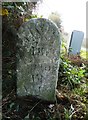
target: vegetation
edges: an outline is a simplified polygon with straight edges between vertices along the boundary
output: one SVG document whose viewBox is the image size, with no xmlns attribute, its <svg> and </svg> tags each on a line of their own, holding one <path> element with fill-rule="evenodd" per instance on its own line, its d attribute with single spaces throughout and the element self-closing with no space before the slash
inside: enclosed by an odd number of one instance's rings
<svg viewBox="0 0 88 120">
<path fill-rule="evenodd" d="M 84 62 L 86 61 L 86 59 L 82 59 L 80 55 L 80 57 L 78 60 L 78 56 L 72 57 L 71 59 L 69 58 L 70 56 L 69 57 L 63 48 L 62 52 L 61 57 L 62 62 L 61 63 L 59 73 L 58 86 L 57 88 L 60 95 L 60 92 L 63 97 L 65 102 L 67 97 L 69 101 L 67 101 L 67 102 L 64 106 L 64 117 L 65 118 L 61 117 L 62 120 L 66 119 L 67 120 L 87 120 L 88 118 L 87 112 L 88 110 L 87 111 L 88 99 L 88 91 L 87 93 L 88 89 L 87 90 L 88 82 L 88 73 L 87 75 L 88 71 L 87 66 L 88 66 L 88 62 Z M 81 63 L 81 65 L 80 67 L 78 63 Z M 66 50 L 66 47 L 64 45 L 62 46 L 65 47 Z M 61 96 L 57 97 L 60 99 L 59 97 Z M 75 57 L 75 61 L 74 59 Z"/>
<path fill-rule="evenodd" d="M 62 30 L 62 28 L 61 21 L 62 23 L 61 19 L 60 14 L 59 16 L 58 12 L 53 12 L 47 17 L 54 22 L 58 27 L 61 32 Z"/>
<path fill-rule="evenodd" d="M 38 16 L 33 14 L 33 10 L 36 10 L 37 6 L 38 8 L 38 3 L 36 2 L 3 2 L 2 5 L 3 6 L 1 12 L 0 10 L 0 14 L 3 16 L 3 20 L 6 19 L 9 24 L 12 25 L 17 29 L 19 28 L 22 23 L 34 17 L 36 17 Z M 40 0 L 39 0 L 37 1 L 42 1 Z"/>
<path fill-rule="evenodd" d="M 2 112 L 3 112 L 2 116 L 3 116 L 2 120 L 20 120 L 24 119 L 25 120 L 28 118 L 31 120 L 87 120 L 88 118 L 88 60 L 84 57 L 85 55 L 81 53 L 80 56 L 76 56 L 74 57 L 68 56 L 66 50 L 66 46 L 64 43 L 62 44 L 61 57 L 61 62 L 59 71 L 58 75 L 58 81 L 56 93 L 57 103 L 53 103 L 44 101 L 42 101 L 33 97 L 27 97 L 27 95 L 24 99 L 23 97 L 18 97 L 16 94 L 16 66 L 16 44 L 15 46 L 16 40 L 16 33 L 21 24 L 25 21 L 33 17 L 37 17 L 38 16 L 32 14 L 32 11 L 37 3 L 31 3 L 33 4 L 27 3 L 12 3 L 5 2 L 7 3 L 3 3 L 3 8 L 1 13 L 0 13 L 3 17 L 2 26 L 3 34 L 2 36 L 3 40 L 2 47 L 3 51 L 2 55 L 3 63 L 3 69 L 2 73 L 3 79 L 2 83 L 3 87 L 2 86 L 3 92 L 2 90 L 3 93 L 2 98 L 3 96 L 2 105 Z"/>
<path fill-rule="evenodd" d="M 82 58 L 87 59 L 88 59 L 88 51 L 84 50 L 81 50 L 81 54 L 80 52 Z"/>
</svg>

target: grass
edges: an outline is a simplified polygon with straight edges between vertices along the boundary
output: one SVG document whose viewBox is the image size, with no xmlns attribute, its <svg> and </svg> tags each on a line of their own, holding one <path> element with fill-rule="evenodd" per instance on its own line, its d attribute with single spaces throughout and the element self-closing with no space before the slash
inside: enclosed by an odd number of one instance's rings
<svg viewBox="0 0 88 120">
<path fill-rule="evenodd" d="M 88 51 L 84 50 L 81 50 L 80 56 L 85 59 L 88 59 Z"/>
</svg>

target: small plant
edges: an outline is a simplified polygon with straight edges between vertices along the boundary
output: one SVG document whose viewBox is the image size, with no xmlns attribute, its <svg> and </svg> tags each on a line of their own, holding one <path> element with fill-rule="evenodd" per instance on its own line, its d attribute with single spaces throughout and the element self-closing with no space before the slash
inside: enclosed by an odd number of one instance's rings
<svg viewBox="0 0 88 120">
<path fill-rule="evenodd" d="M 72 116 L 74 113 L 74 106 L 73 108 L 72 103 L 69 110 L 65 108 L 64 109 L 64 113 L 65 117 L 64 115 L 65 119 L 66 120 L 71 120 Z"/>
<path fill-rule="evenodd" d="M 73 88 L 79 84 L 80 84 L 81 81 L 84 76 L 85 70 L 83 67 L 79 67 L 75 65 L 74 66 L 68 58 L 67 53 L 68 52 L 63 52 L 63 48 L 62 50 L 61 57 L 61 62 L 59 71 L 59 75 L 60 81 L 59 82 L 66 85 L 70 86 L 70 88 Z M 63 44 L 62 44 L 63 46 L 65 45 Z"/>
</svg>

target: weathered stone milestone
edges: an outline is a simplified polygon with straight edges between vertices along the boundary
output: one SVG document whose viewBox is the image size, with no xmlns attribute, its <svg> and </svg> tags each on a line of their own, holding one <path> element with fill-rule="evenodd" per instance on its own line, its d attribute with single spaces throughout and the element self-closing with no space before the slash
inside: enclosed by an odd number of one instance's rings
<svg viewBox="0 0 88 120">
<path fill-rule="evenodd" d="M 60 55 L 60 35 L 58 29 L 55 24 L 47 19 L 42 18 L 38 18 L 36 19 L 32 19 L 27 22 L 23 23 L 18 32 L 18 41 L 17 45 L 18 49 L 17 54 L 17 94 L 20 96 L 32 95 L 45 100 L 54 101 L 55 99 L 55 91 L 56 85 L 58 78 L 59 59 Z"/>
</svg>

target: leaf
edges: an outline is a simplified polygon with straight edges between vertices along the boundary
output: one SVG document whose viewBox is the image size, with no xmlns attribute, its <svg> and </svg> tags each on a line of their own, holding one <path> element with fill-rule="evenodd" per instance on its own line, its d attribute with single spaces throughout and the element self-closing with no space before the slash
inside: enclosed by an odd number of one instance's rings
<svg viewBox="0 0 88 120">
<path fill-rule="evenodd" d="M 7 17 L 9 13 L 7 9 L 2 8 L 1 10 L 0 8 L 0 15 L 5 16 L 6 15 Z"/>
</svg>

